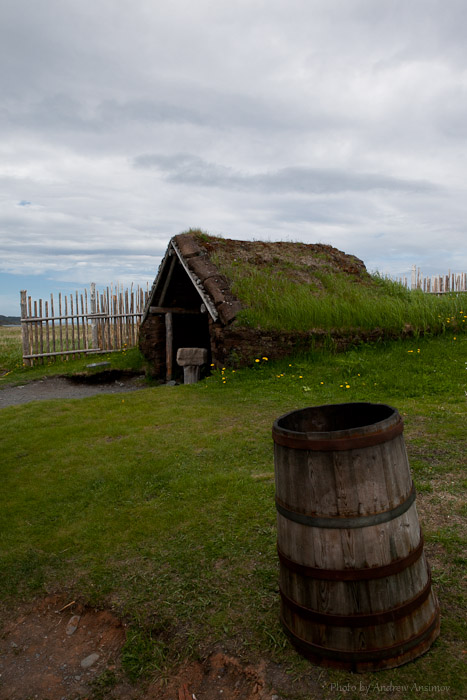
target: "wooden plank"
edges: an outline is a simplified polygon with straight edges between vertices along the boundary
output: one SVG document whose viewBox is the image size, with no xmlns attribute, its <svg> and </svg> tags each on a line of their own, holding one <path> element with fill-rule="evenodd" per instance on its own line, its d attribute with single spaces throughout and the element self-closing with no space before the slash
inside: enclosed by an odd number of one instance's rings
<svg viewBox="0 0 467 700">
<path fill-rule="evenodd" d="M 90 304 L 90 309 L 91 315 L 95 315 L 97 311 L 96 292 L 96 287 L 95 283 L 91 283 Z M 98 337 L 97 320 L 93 318 L 91 322 L 92 343 L 92 347 L 98 347 Z"/>
<path fill-rule="evenodd" d="M 51 303 L 50 301 L 51 314 L 52 322 L 51 320 L 52 338 L 52 348 L 55 353 L 56 349 L 56 340 L 55 323 L 54 304 L 53 295 L 51 292 Z"/>
<path fill-rule="evenodd" d="M 38 330 L 38 326 L 36 322 L 33 327 L 34 331 L 34 350 L 37 354 L 39 351 L 39 343 Z M 37 302 L 35 299 L 34 304 L 34 316 L 38 316 L 37 306 Z"/>
<path fill-rule="evenodd" d="M 74 309 L 73 296 L 74 295 L 70 294 L 70 299 L 71 321 L 71 346 L 73 349 L 76 348 L 75 337 L 75 322 Z M 72 359 L 75 359 L 76 355 L 72 355 Z"/>
<path fill-rule="evenodd" d="M 65 321 L 65 335 L 66 349 L 68 352 L 69 348 L 69 335 L 68 318 L 66 318 Z M 65 296 L 65 316 L 68 317 L 68 309 L 67 296 Z"/>
<path fill-rule="evenodd" d="M 44 351 L 44 328 L 42 323 L 41 321 L 39 326 L 40 348 L 40 352 L 43 353 Z M 43 314 L 43 302 L 41 298 L 39 301 L 39 315 L 42 316 Z"/>
<path fill-rule="evenodd" d="M 54 352 L 39 354 L 38 353 L 34 354 L 29 354 L 25 356 L 27 359 L 36 358 L 42 358 L 55 356 L 76 354 L 76 348 L 68 351 L 62 351 Z M 102 353 L 108 351 L 103 351 L 99 348 L 93 349 L 81 350 L 82 353 L 89 354 L 93 354 Z"/>
<path fill-rule="evenodd" d="M 81 342 L 80 325 L 79 306 L 78 293 L 76 290 L 75 294 L 76 310 L 76 315 L 77 337 L 77 345 L 78 349 L 81 349 Z"/>
<path fill-rule="evenodd" d="M 21 324 L 22 336 L 22 347 L 23 361 L 28 354 L 29 354 L 30 350 L 30 346 L 29 329 L 28 325 L 24 322 L 27 317 L 27 290 L 21 290 L 20 295 L 21 318 L 22 320 Z M 26 366 L 31 366 L 33 364 L 30 359 L 25 362 Z"/>
<path fill-rule="evenodd" d="M 45 301 L 45 314 L 47 318 L 46 325 L 46 339 L 47 353 L 51 352 L 50 351 L 50 344 L 49 323 L 49 316 L 48 312 L 49 310 L 47 301 Z"/>
</svg>

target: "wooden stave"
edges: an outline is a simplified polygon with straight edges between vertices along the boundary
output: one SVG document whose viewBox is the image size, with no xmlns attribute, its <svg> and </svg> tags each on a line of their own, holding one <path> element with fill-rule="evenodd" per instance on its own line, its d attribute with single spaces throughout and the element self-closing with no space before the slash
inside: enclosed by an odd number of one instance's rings
<svg viewBox="0 0 467 700">
<path fill-rule="evenodd" d="M 297 450 L 275 441 L 276 493 L 278 500 L 289 505 L 292 510 L 323 518 L 358 517 L 384 512 L 401 504 L 409 497 L 412 483 L 405 444 L 401 434 L 392 434 L 387 441 L 352 450 L 333 452 L 316 450 L 316 439 L 312 450 Z M 395 649 L 392 657 L 368 659 L 359 662 L 325 658 L 321 652 L 314 656 L 316 662 L 359 670 L 395 667 L 425 652 L 439 634 L 439 607 L 429 581 L 429 568 L 423 553 L 410 567 L 381 581 L 352 582 L 354 598 L 361 600 L 366 589 L 366 613 L 384 612 L 417 596 L 424 587 L 430 586 L 425 600 L 408 615 L 396 621 L 364 628 L 334 627 L 305 620 L 289 609 L 286 600 L 281 600 L 281 619 L 287 633 L 296 644 L 300 640 L 322 647 L 323 639 L 327 647 L 348 656 L 362 648 Z M 354 529 L 315 528 L 291 521 L 278 511 L 278 547 L 290 559 L 303 566 L 334 569 L 376 567 L 407 557 L 418 547 L 423 546 L 415 502 L 401 516 L 379 525 Z M 281 592 L 301 606 L 314 597 L 312 609 L 318 612 L 327 612 L 318 601 L 331 601 L 338 615 L 352 614 L 343 591 L 350 592 L 349 583 L 307 579 L 305 600 L 294 600 L 293 595 L 300 599 L 300 587 L 303 577 L 291 571 L 281 562 Z M 312 475 L 317 486 L 311 508 L 306 486 Z M 373 499 L 362 508 L 361 496 L 373 486 Z M 374 482 L 375 472 L 369 468 L 377 463 L 379 467 L 379 481 Z M 334 496 L 329 479 L 331 466 L 334 478 Z M 418 642 L 405 650 L 408 639 L 414 639 Z M 282 479 L 277 464 L 287 473 L 287 479 Z M 354 484 L 355 491 L 345 490 L 345 484 Z M 333 555 L 331 563 L 327 557 L 330 551 Z"/>
</svg>

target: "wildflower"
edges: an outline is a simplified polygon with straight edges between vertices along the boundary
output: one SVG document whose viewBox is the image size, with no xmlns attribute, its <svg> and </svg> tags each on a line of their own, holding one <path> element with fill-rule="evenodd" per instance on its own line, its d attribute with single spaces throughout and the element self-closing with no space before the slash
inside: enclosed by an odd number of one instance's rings
<svg viewBox="0 0 467 700">
<path fill-rule="evenodd" d="M 322 381 L 319 383 L 322 385 L 325 383 Z"/>
<path fill-rule="evenodd" d="M 216 365 L 213 363 L 212 362 L 210 366 L 213 367 Z"/>
<path fill-rule="evenodd" d="M 413 350 L 409 350 L 408 353 L 413 353 L 414 351 Z"/>
<path fill-rule="evenodd" d="M 260 361 L 261 360 L 257 358 L 256 360 L 255 358 L 255 362 L 259 363 Z"/>
<path fill-rule="evenodd" d="M 349 383 L 348 385 L 347 383 L 345 386 L 346 389 L 349 389 L 350 387 Z"/>
<path fill-rule="evenodd" d="M 300 380 L 302 378 L 304 377 L 301 375 L 299 375 Z"/>
<path fill-rule="evenodd" d="M 265 361 L 268 361 L 268 359 L 269 358 L 265 357 L 260 358 Z"/>
</svg>

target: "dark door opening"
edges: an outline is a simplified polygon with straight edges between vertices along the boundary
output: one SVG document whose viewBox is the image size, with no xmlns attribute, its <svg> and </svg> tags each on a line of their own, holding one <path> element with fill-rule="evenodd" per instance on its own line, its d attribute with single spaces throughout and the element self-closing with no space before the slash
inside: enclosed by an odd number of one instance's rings
<svg viewBox="0 0 467 700">
<path fill-rule="evenodd" d="M 176 361 L 177 350 L 182 347 L 193 347 L 206 348 L 208 351 L 208 357 L 207 366 L 202 368 L 200 377 L 204 377 L 209 371 L 211 361 L 211 354 L 209 328 L 209 319 L 207 313 L 192 313 L 188 314 L 180 313 L 174 313 L 172 317 L 173 347 L 172 345 L 172 378 L 177 381 L 183 383 L 183 368 L 179 367 Z"/>
</svg>

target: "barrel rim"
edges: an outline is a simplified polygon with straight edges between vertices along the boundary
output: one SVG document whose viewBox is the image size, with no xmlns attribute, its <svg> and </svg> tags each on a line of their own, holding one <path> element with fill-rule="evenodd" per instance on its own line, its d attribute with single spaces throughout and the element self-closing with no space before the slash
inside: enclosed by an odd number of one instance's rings
<svg viewBox="0 0 467 700">
<path fill-rule="evenodd" d="M 388 404 L 368 402 L 347 402 L 345 403 L 327 404 L 296 409 L 283 414 L 274 421 L 272 431 L 273 440 L 276 444 L 297 449 L 305 449 L 323 451 L 357 449 L 380 444 L 396 437 L 403 432 L 403 422 L 398 410 Z M 337 407 L 343 410 L 347 407 L 357 408 L 362 407 L 368 408 L 373 407 L 388 409 L 389 415 L 383 419 L 372 423 L 351 428 L 329 431 L 298 431 L 283 427 L 281 424 L 293 415 L 303 414 L 310 411 L 325 411 Z"/>
</svg>

